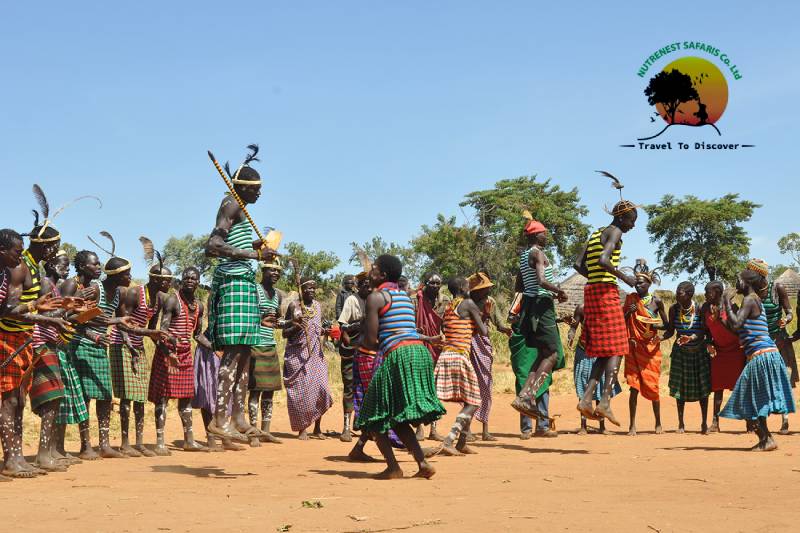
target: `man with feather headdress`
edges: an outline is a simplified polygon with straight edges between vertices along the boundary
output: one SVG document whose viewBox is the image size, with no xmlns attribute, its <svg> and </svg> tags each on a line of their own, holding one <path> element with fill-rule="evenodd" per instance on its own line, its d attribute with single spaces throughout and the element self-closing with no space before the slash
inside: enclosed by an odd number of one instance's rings
<svg viewBox="0 0 800 533">
<path fill-rule="evenodd" d="M 214 348 L 223 352 L 219 373 L 216 413 L 207 430 L 222 438 L 231 438 L 248 443 L 251 437 L 261 437 L 263 432 L 248 423 L 245 409 L 251 348 L 261 343 L 260 330 L 261 324 L 253 260 L 270 260 L 276 254 L 259 240 L 253 241 L 253 230 L 244 206 L 255 203 L 261 195 L 261 179 L 259 173 L 248 165 L 257 159 L 258 146 L 249 145 L 251 152 L 230 180 L 235 194 L 226 195 L 222 201 L 216 217 L 216 224 L 210 235 L 205 251 L 207 256 L 221 258 L 213 279 L 208 311 L 209 317 L 208 331 Z M 232 398 L 233 406 L 230 422 L 227 410 Z"/>
</svg>

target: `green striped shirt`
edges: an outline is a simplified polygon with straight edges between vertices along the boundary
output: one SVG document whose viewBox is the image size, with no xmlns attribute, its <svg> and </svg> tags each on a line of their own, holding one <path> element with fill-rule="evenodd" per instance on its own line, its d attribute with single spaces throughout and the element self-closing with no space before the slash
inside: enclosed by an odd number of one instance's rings
<svg viewBox="0 0 800 533">
<path fill-rule="evenodd" d="M 226 243 L 234 248 L 247 250 L 252 248 L 252 228 L 247 220 L 245 219 L 232 226 L 225 240 Z M 245 259 L 223 258 L 216 270 L 221 273 L 231 275 L 254 274 L 251 260 Z"/>
<path fill-rule="evenodd" d="M 269 298 L 265 290 L 260 283 L 257 286 L 259 312 L 262 318 L 269 313 L 273 313 L 277 316 L 279 313 L 279 295 L 276 288 L 272 298 Z M 260 340 L 261 338 L 260 346 L 275 346 L 276 342 L 274 336 L 274 329 L 260 325 L 259 330 Z"/>
</svg>

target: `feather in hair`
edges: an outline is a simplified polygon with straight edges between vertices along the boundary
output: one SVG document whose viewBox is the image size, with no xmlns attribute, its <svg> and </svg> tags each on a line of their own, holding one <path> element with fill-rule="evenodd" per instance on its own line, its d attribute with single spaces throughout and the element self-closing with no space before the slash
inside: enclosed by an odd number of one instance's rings
<svg viewBox="0 0 800 533">
<path fill-rule="evenodd" d="M 158 262 L 159 269 L 159 273 L 162 273 L 164 268 L 164 257 L 160 251 L 156 250 L 154 252 L 156 258 Z"/>
<path fill-rule="evenodd" d="M 372 266 L 372 262 L 366 253 L 366 252 L 360 249 L 356 249 L 356 254 L 358 258 L 361 265 L 363 271 L 367 272 L 371 270 Z"/>
<path fill-rule="evenodd" d="M 256 144 L 251 144 L 247 146 L 247 149 L 251 151 L 251 153 L 247 155 L 243 164 L 245 166 L 254 161 L 261 161 L 256 157 L 259 151 L 259 146 Z"/>
<path fill-rule="evenodd" d="M 57 209 L 52 216 L 51 220 L 53 220 L 67 208 L 80 201 L 86 199 L 93 199 L 97 201 L 100 209 L 103 205 L 102 200 L 98 197 L 91 195 L 84 195 L 76 198 L 70 201 Z"/>
<path fill-rule="evenodd" d="M 39 225 L 39 213 L 36 209 L 32 210 L 32 214 L 34 215 L 34 227 L 38 227 Z"/>
<path fill-rule="evenodd" d="M 90 236 L 87 235 L 88 240 L 98 248 L 107 254 L 113 257 L 113 253 L 108 250 L 101 245 Z"/>
<path fill-rule="evenodd" d="M 34 184 L 32 188 L 35 198 L 41 210 L 42 215 L 45 220 L 49 218 L 50 212 L 49 203 L 44 192 L 38 184 Z"/>
<path fill-rule="evenodd" d="M 230 165 L 228 161 L 226 161 L 224 165 L 224 167 L 225 171 L 228 176 L 229 179 L 233 179 L 233 176 L 230 169 Z"/>
<path fill-rule="evenodd" d="M 111 254 L 112 256 L 116 256 L 115 252 L 116 250 L 116 246 L 115 241 L 112 235 L 107 231 L 103 230 L 99 234 L 107 238 L 111 243 Z"/>
<path fill-rule="evenodd" d="M 152 240 L 144 236 L 140 236 L 139 240 L 142 245 L 144 253 L 144 258 L 148 265 L 148 266 L 152 266 L 154 259 L 155 255 L 155 249 Z"/>
</svg>

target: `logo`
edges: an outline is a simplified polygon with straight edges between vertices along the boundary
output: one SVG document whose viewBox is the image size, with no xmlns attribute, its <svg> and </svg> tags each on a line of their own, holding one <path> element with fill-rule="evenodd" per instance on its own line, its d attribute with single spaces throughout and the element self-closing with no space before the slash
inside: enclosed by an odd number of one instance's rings
<svg viewBox="0 0 800 533">
<path fill-rule="evenodd" d="M 725 114 L 730 94 L 729 80 L 734 83 L 743 78 L 742 73 L 727 53 L 714 46 L 702 42 L 685 41 L 672 43 L 655 51 L 642 64 L 637 73 L 638 77 L 646 81 L 643 90 L 643 95 L 650 107 L 649 121 L 650 133 L 644 132 L 635 144 L 625 144 L 620 147 L 644 150 L 735 150 L 754 147 L 754 145 L 729 142 L 715 142 L 717 137 L 722 137 L 722 127 L 719 123 Z M 701 134 L 710 136 L 707 140 L 690 142 L 675 138 L 686 134 L 686 128 L 697 128 Z M 660 62 L 666 64 L 659 69 Z"/>
</svg>

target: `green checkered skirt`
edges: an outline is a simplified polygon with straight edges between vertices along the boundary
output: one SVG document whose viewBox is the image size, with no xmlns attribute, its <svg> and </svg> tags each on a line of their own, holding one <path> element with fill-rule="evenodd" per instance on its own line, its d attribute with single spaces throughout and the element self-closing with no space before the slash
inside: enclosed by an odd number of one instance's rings
<svg viewBox="0 0 800 533">
<path fill-rule="evenodd" d="M 61 369 L 61 376 L 64 386 L 64 396 L 59 406 L 59 411 L 56 418 L 56 423 L 61 425 L 72 424 L 76 424 L 88 420 L 89 416 L 84 397 L 80 379 L 70 357 L 68 350 L 68 346 L 59 347 L 57 352 Z"/>
<path fill-rule="evenodd" d="M 81 383 L 85 399 L 112 400 L 112 387 L 110 366 L 106 348 L 95 344 L 90 340 L 76 336 L 70 343 L 69 348 L 71 357 Z"/>
<path fill-rule="evenodd" d="M 148 387 L 150 372 L 149 362 L 143 348 L 138 351 L 138 355 L 134 360 L 133 355 L 129 347 L 123 344 L 112 344 L 109 349 L 110 366 L 114 397 L 124 400 L 129 400 L 142 403 L 147 401 Z"/>
<path fill-rule="evenodd" d="M 220 349 L 225 346 L 236 345 L 256 346 L 261 342 L 260 331 L 260 315 L 254 274 L 225 274 L 217 270 L 213 278 L 211 298 L 209 304 L 209 316 L 208 331 L 215 349 Z"/>
<path fill-rule="evenodd" d="M 410 344 L 401 346 L 391 351 L 385 358 L 381 366 L 375 371 L 366 393 L 355 425 L 356 429 L 381 433 L 386 433 L 393 427 L 403 423 L 418 424 L 427 424 L 438 419 L 447 412 L 436 394 L 433 371 L 433 361 L 428 350 L 421 344 Z"/>
<path fill-rule="evenodd" d="M 711 393 L 711 366 L 710 357 L 704 345 L 694 348 L 687 348 L 681 347 L 676 344 L 672 347 L 669 385 L 670 395 L 678 400 L 692 402 L 706 398 Z"/>
<path fill-rule="evenodd" d="M 274 391 L 281 390 L 282 386 L 282 377 L 279 359 L 275 346 L 255 346 L 251 351 L 248 389 L 258 391 Z"/>
</svg>

